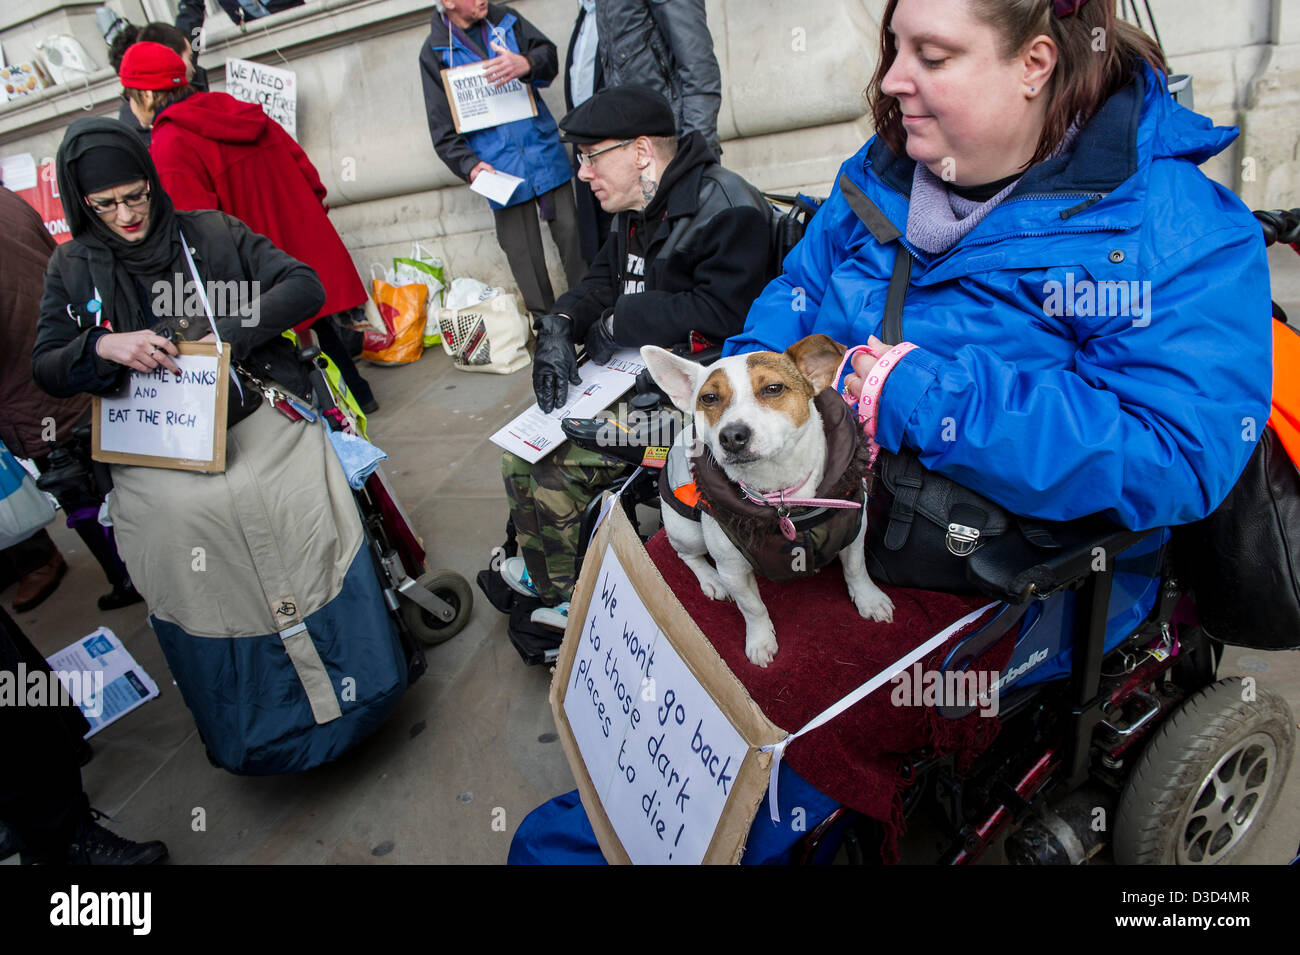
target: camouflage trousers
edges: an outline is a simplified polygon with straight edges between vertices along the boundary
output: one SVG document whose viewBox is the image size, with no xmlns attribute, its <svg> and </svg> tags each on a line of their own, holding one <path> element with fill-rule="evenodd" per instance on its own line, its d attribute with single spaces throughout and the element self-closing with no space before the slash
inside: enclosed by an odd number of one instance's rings
<svg viewBox="0 0 1300 955">
<path fill-rule="evenodd" d="M 576 563 L 582 517 L 588 502 L 627 476 L 634 468 L 625 462 L 563 442 L 555 451 L 534 465 L 508 452 L 503 453 L 503 478 L 520 550 L 529 574 L 545 604 L 551 607 L 571 598 L 577 577 Z"/>
</svg>

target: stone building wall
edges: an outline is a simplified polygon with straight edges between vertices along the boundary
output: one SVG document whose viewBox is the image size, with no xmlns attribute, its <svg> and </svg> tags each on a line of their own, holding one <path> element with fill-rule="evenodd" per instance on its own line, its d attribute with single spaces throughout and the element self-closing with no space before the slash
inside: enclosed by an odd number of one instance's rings
<svg viewBox="0 0 1300 955">
<path fill-rule="evenodd" d="M 309 0 L 308 4 L 238 30 L 221 12 L 210 14 L 202 63 L 212 72 L 215 90 L 224 86 L 224 58 L 232 56 L 294 69 L 299 84 L 298 137 L 329 188 L 332 217 L 364 275 L 418 241 L 447 261 L 451 271 L 498 284 L 511 284 L 486 203 L 449 173 L 431 149 L 416 57 L 430 29 L 431 5 L 420 0 Z M 882 0 L 708 0 L 708 18 L 724 80 L 719 125 L 727 164 L 766 190 L 826 193 L 838 165 L 871 134 L 862 92 L 874 68 Z M 1205 172 L 1237 191 L 1252 207 L 1300 206 L 1300 0 L 1155 0 L 1150 4 L 1175 71 L 1193 73 L 1197 109 L 1221 123 L 1241 125 L 1243 136 L 1233 148 L 1205 165 Z M 6 0 L 0 13 L 0 40 L 10 63 L 28 56 L 52 32 L 76 35 L 101 68 L 83 80 L 0 106 L 0 155 L 25 152 L 52 157 L 66 125 L 80 115 L 117 113 L 119 86 L 109 69 L 94 18 L 95 4 L 56 0 Z M 563 58 L 578 6 L 576 0 L 520 0 L 512 5 L 555 41 Z M 136 23 L 168 6 L 166 0 L 111 0 L 110 5 Z M 562 86 L 558 81 L 543 95 L 554 115 L 563 115 Z"/>
</svg>

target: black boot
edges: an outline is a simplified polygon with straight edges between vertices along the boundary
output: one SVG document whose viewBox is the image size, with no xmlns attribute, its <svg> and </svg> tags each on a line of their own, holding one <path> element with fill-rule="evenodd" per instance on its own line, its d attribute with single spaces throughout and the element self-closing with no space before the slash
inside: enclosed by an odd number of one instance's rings
<svg viewBox="0 0 1300 955">
<path fill-rule="evenodd" d="M 91 808 L 87 817 L 78 825 L 73 842 L 68 846 L 63 863 L 74 865 L 140 865 L 157 863 L 167 858 L 168 850 L 163 842 L 156 841 L 137 843 L 119 836 L 100 825 L 97 820 L 106 817 L 103 813 Z"/>
</svg>

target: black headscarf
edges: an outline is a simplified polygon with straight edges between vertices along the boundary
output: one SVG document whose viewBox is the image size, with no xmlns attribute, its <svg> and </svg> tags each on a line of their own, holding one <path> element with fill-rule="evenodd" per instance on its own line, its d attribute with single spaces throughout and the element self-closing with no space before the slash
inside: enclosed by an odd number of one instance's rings
<svg viewBox="0 0 1300 955">
<path fill-rule="evenodd" d="M 73 238 L 90 250 L 91 272 L 116 331 L 130 331 L 151 325 L 134 291 L 136 283 L 170 273 L 181 254 L 179 228 L 172 203 L 163 189 L 149 153 L 125 125 L 109 118 L 81 118 L 70 125 L 56 156 L 58 181 L 65 214 Z M 79 165 L 111 161 L 120 168 L 123 153 L 128 155 L 150 187 L 149 226 L 144 238 L 133 243 L 117 235 L 87 206 L 78 169 Z"/>
</svg>

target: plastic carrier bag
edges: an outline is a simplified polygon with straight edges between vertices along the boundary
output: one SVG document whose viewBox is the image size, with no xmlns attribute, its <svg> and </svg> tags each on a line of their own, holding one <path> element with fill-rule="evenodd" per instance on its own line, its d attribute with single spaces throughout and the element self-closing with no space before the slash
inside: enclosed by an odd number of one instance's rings
<svg viewBox="0 0 1300 955">
<path fill-rule="evenodd" d="M 48 497 L 38 490 L 33 479 L 0 440 L 0 549 L 5 549 L 30 537 L 55 518 L 56 512 Z"/>
<path fill-rule="evenodd" d="M 375 278 L 372 282 L 371 297 L 386 327 L 386 332 L 382 334 L 371 330 L 365 332 L 362 358 L 378 364 L 393 365 L 417 361 L 423 353 L 423 336 L 428 289 L 424 284 L 395 285 Z"/>
<path fill-rule="evenodd" d="M 423 343 L 424 347 L 431 347 L 441 341 L 438 325 L 438 312 L 443 305 L 443 291 L 446 283 L 444 262 L 440 259 L 428 254 L 421 244 L 417 242 L 413 244 L 411 257 L 397 257 L 393 259 L 393 285 L 424 284 L 428 289 Z"/>
</svg>

